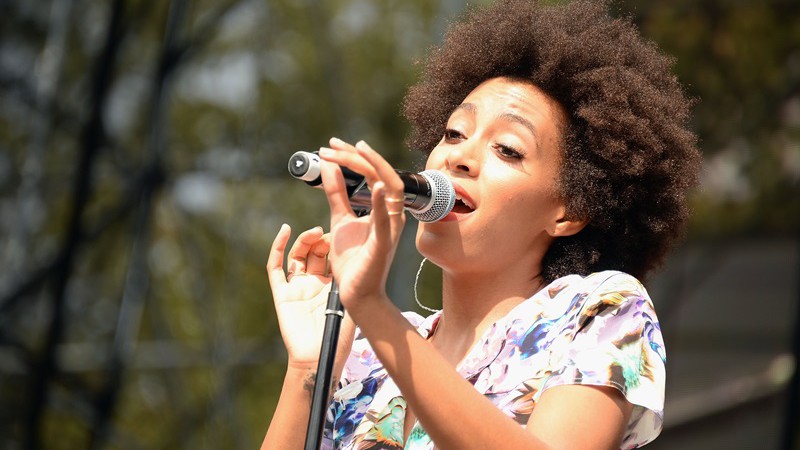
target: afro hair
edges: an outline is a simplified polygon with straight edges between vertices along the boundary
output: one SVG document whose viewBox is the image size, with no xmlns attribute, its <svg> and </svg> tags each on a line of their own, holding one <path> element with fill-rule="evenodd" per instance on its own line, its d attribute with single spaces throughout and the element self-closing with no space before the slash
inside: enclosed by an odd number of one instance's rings
<svg viewBox="0 0 800 450">
<path fill-rule="evenodd" d="M 430 54 L 420 82 L 409 90 L 404 103 L 404 112 L 413 127 L 407 142 L 410 148 L 429 153 L 440 141 L 450 114 L 474 88 L 486 80 L 500 76 L 529 81 L 562 105 L 570 122 L 562 125 L 563 149 L 559 178 L 559 191 L 570 219 L 588 220 L 588 225 L 575 236 L 556 238 L 544 257 L 541 276 L 548 282 L 568 274 L 586 274 L 607 269 L 622 270 L 641 279 L 661 263 L 668 250 L 683 233 L 689 215 L 687 192 L 696 184 L 700 160 L 696 136 L 688 127 L 692 103 L 671 71 L 672 59 L 659 52 L 655 45 L 642 37 L 629 19 L 610 17 L 606 2 L 578 1 L 560 5 L 544 5 L 531 0 L 506 0 L 472 12 L 448 31 L 444 43 Z"/>
</svg>

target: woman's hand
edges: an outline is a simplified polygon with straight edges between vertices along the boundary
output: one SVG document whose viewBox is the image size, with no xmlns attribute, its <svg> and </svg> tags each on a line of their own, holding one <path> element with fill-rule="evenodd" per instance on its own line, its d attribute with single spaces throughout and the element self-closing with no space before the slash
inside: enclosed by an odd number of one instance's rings
<svg viewBox="0 0 800 450">
<path fill-rule="evenodd" d="M 325 311 L 331 280 L 328 272 L 326 259 L 330 248 L 329 235 L 325 234 L 319 226 L 299 234 L 288 255 L 287 272 L 283 270 L 284 254 L 291 232 L 289 225 L 283 225 L 277 235 L 272 245 L 266 268 L 271 286 L 281 334 L 289 356 L 289 365 L 296 368 L 315 370 L 318 362 L 325 319 Z M 337 361 L 340 369 L 349 352 L 354 332 L 354 326 L 350 318 L 345 318 L 341 328 Z"/>
<path fill-rule="evenodd" d="M 331 283 L 326 261 L 330 246 L 329 235 L 324 234 L 320 226 L 306 231 L 298 236 L 288 255 L 287 272 L 283 270 L 284 254 L 291 232 L 289 225 L 283 225 L 272 244 L 266 268 L 271 286 L 281 334 L 289 356 L 288 365 L 279 401 L 268 431 L 262 444 L 262 449 L 289 449 L 302 448 L 305 434 L 297 431 L 305 428 L 308 424 L 315 377 L 326 317 L 325 310 Z M 332 382 L 335 384 L 350 353 L 355 327 L 347 314 L 342 322 Z"/>
<path fill-rule="evenodd" d="M 405 221 L 403 201 L 403 182 L 388 162 L 362 141 L 353 146 L 334 138 L 330 140 L 331 149 L 321 148 L 323 186 L 330 205 L 331 217 L 330 260 L 333 273 L 339 284 L 340 299 L 347 310 L 354 314 L 360 303 L 371 301 L 379 298 L 386 299 L 385 287 L 388 274 Z M 372 192 L 372 210 L 369 216 L 357 217 L 350 205 L 342 174 L 338 166 L 344 166 L 364 176 Z"/>
</svg>

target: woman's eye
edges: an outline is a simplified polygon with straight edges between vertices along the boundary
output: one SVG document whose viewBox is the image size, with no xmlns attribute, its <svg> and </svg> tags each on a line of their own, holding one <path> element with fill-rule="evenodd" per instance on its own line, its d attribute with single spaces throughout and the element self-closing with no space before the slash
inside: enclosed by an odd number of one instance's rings
<svg viewBox="0 0 800 450">
<path fill-rule="evenodd" d="M 446 141 L 450 141 L 459 140 L 464 138 L 464 136 L 460 131 L 453 129 L 449 128 L 445 130 L 444 137 Z"/>
<path fill-rule="evenodd" d="M 497 145 L 497 152 L 503 157 L 509 159 L 522 159 L 523 155 L 521 152 L 511 147 L 503 145 Z"/>
</svg>

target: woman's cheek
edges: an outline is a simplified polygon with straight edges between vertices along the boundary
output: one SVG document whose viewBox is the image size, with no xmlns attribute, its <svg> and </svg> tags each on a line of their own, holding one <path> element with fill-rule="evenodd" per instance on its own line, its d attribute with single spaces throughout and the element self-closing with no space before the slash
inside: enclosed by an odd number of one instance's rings
<svg viewBox="0 0 800 450">
<path fill-rule="evenodd" d="M 446 152 L 441 146 L 441 141 L 429 154 L 426 162 L 425 169 L 441 169 L 445 167 Z"/>
</svg>

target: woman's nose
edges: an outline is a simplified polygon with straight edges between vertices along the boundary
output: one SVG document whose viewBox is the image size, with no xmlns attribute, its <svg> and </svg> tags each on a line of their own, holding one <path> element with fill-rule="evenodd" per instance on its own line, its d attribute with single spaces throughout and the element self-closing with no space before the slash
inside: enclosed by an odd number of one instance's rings
<svg viewBox="0 0 800 450">
<path fill-rule="evenodd" d="M 451 147 L 446 157 L 446 164 L 448 169 L 453 172 L 459 172 L 473 176 L 477 175 L 479 169 L 480 163 L 477 153 L 477 143 L 468 139 Z"/>
</svg>

